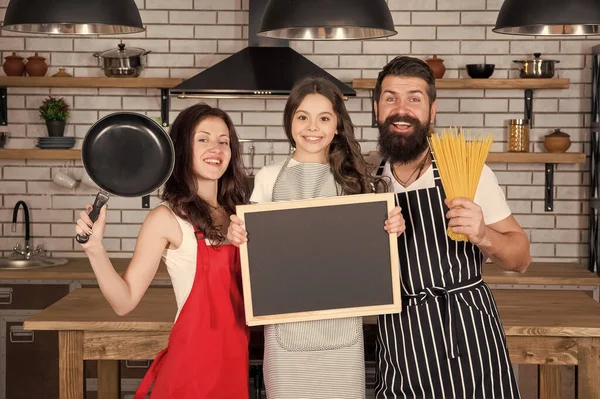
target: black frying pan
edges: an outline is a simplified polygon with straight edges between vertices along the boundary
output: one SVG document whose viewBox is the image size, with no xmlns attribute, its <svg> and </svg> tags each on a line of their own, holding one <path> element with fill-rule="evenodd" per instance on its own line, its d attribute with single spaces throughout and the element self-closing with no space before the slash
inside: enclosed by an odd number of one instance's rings
<svg viewBox="0 0 600 399">
<path fill-rule="evenodd" d="M 152 193 L 165 183 L 173 171 L 175 158 L 173 145 L 170 138 L 160 125 L 150 118 L 138 113 L 124 112 L 118 112 L 109 115 L 97 121 L 90 129 L 84 139 L 82 147 L 82 158 L 84 167 L 93 182 L 98 185 L 101 189 L 96 198 L 89 216 L 93 223 L 97 220 L 100 210 L 108 201 L 110 195 L 125 197 L 140 197 Z M 77 235 L 76 238 L 79 243 L 86 243 L 89 237 L 85 235 Z"/>
</svg>

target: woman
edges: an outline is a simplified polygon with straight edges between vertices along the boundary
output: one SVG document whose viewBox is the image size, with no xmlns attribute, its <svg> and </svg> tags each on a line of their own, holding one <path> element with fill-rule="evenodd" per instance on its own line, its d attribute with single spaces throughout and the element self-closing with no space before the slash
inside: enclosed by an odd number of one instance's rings
<svg viewBox="0 0 600 399">
<path fill-rule="evenodd" d="M 159 353 L 135 394 L 135 399 L 145 399 L 153 382 L 151 399 L 248 398 L 248 346 L 249 332 L 244 319 L 239 257 L 239 250 L 225 241 L 230 216 L 235 210 L 235 205 L 247 203 L 248 189 L 241 158 L 239 141 L 231 119 L 224 111 L 199 103 L 180 113 L 171 127 L 170 134 L 175 150 L 175 162 L 174 171 L 166 183 L 162 195 L 163 202 L 149 213 L 141 228 L 132 259 L 123 277 L 115 271 L 102 244 L 106 215 L 106 206 L 102 208 L 98 220 L 93 225 L 86 212 L 81 212 L 76 228 L 77 234 L 91 234 L 88 242 L 82 246 L 90 262 L 104 296 L 118 315 L 124 315 L 136 307 L 154 277 L 161 259 L 166 263 L 172 282 L 178 307 L 175 323 L 170 335 L 168 347 Z"/>
</svg>

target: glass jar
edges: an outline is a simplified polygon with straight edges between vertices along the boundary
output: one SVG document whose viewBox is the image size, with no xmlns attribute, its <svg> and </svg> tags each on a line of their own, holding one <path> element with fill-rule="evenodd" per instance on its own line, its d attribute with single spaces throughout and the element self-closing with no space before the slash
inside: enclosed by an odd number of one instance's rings
<svg viewBox="0 0 600 399">
<path fill-rule="evenodd" d="M 529 145 L 530 141 L 529 136 L 529 120 L 525 119 L 512 119 L 508 121 L 509 134 L 508 139 L 508 152 L 529 152 Z"/>
</svg>

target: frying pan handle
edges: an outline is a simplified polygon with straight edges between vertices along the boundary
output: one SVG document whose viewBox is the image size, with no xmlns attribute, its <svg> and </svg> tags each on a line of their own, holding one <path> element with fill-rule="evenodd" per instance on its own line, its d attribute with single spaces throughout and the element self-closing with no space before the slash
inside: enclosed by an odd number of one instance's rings
<svg viewBox="0 0 600 399">
<path fill-rule="evenodd" d="M 109 198 L 108 193 L 101 191 L 97 195 L 93 205 L 93 208 L 88 215 L 92 222 L 95 222 L 98 218 L 101 208 L 108 202 Z M 76 239 L 79 243 L 84 244 L 89 240 L 89 236 L 85 234 L 81 235 L 77 234 Z"/>
</svg>

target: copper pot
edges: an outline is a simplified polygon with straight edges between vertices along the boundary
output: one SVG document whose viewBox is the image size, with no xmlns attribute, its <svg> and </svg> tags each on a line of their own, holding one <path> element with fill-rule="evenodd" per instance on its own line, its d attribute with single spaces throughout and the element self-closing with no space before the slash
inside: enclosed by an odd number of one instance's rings
<svg viewBox="0 0 600 399">
<path fill-rule="evenodd" d="M 48 66 L 45 61 L 45 58 L 38 55 L 37 51 L 34 56 L 28 57 L 28 61 L 25 67 L 27 74 L 31 76 L 45 76 L 48 69 Z"/>
<path fill-rule="evenodd" d="M 13 52 L 12 55 L 6 56 L 5 59 L 6 60 L 3 65 L 3 70 L 7 76 L 23 76 L 25 69 L 25 64 L 23 60 L 23 57 L 17 56 L 15 52 Z"/>
<path fill-rule="evenodd" d="M 437 55 L 433 55 L 433 57 L 429 59 L 426 60 L 426 62 L 429 66 L 433 72 L 434 76 L 436 79 L 440 79 L 444 76 L 446 69 L 445 65 L 443 64 L 444 60 L 437 57 Z"/>
<path fill-rule="evenodd" d="M 544 146 L 548 152 L 553 153 L 564 153 L 570 148 L 571 144 L 570 136 L 559 129 L 555 129 L 553 133 L 546 135 L 544 139 Z"/>
</svg>

